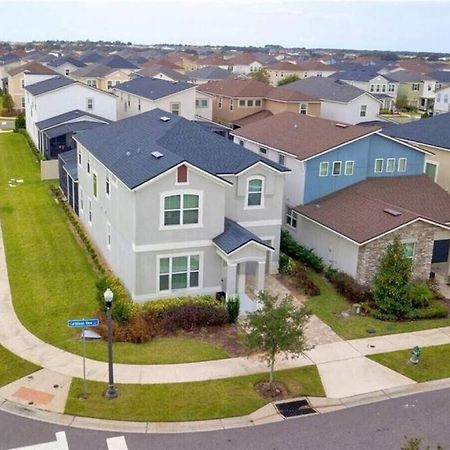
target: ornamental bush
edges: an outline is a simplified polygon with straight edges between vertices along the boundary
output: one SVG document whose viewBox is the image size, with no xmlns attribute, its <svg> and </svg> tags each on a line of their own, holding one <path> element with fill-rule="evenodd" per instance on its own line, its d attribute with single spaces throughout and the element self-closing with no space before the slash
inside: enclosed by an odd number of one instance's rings
<svg viewBox="0 0 450 450">
<path fill-rule="evenodd" d="M 315 271 L 319 273 L 324 270 L 324 264 L 322 258 L 316 255 L 312 250 L 305 247 L 297 243 L 287 231 L 282 231 L 281 233 L 280 250 L 287 255 L 296 260 L 300 261 Z"/>
<path fill-rule="evenodd" d="M 370 303 L 372 300 L 372 295 L 369 289 L 359 283 L 352 277 L 346 273 L 332 268 L 327 268 L 325 272 L 326 277 L 335 287 L 336 291 L 352 303 Z"/>
<path fill-rule="evenodd" d="M 409 285 L 412 272 L 412 265 L 410 260 L 406 257 L 403 246 L 398 236 L 395 236 L 393 241 L 387 247 L 379 262 L 379 266 L 374 279 L 373 288 L 374 301 L 378 310 L 377 315 L 388 320 L 405 318 L 412 308 L 412 302 L 408 294 Z"/>
<path fill-rule="evenodd" d="M 229 322 L 232 323 L 236 323 L 237 320 L 239 316 L 240 308 L 240 301 L 239 296 L 235 296 L 228 299 L 226 303 L 226 306 L 228 314 Z"/>
</svg>

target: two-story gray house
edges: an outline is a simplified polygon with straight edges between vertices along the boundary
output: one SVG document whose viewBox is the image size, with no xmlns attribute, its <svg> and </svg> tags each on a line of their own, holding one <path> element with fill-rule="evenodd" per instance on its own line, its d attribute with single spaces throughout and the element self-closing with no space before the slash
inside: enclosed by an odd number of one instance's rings
<svg viewBox="0 0 450 450">
<path fill-rule="evenodd" d="M 282 215 L 285 175 L 288 169 L 208 131 L 199 125 L 160 109 L 156 109 L 76 135 L 79 193 L 79 214 L 82 222 L 106 261 L 123 282 L 135 301 L 182 295 L 211 294 L 224 291 L 228 296 L 245 293 L 246 275 L 255 275 L 256 291 L 263 290 L 265 273 L 275 273 L 278 269 L 279 240 Z"/>
</svg>

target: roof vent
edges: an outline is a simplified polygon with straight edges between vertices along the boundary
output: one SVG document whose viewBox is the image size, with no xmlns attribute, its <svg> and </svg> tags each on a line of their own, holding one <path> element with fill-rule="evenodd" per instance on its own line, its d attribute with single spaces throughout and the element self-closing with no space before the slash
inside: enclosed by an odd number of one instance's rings
<svg viewBox="0 0 450 450">
<path fill-rule="evenodd" d="M 170 117 L 163 116 L 159 118 L 161 119 L 160 120 L 164 122 L 167 122 L 171 120 Z"/>
<path fill-rule="evenodd" d="M 157 151 L 154 151 L 150 154 L 153 154 L 151 155 L 157 159 L 159 159 L 164 156 L 161 152 Z"/>
<path fill-rule="evenodd" d="M 130 156 L 131 153 L 128 151 L 126 152 L 126 156 Z"/>
<path fill-rule="evenodd" d="M 402 213 L 400 211 L 390 208 L 386 208 L 385 207 L 384 212 L 395 217 L 400 216 Z"/>
<path fill-rule="evenodd" d="M 335 126 L 341 128 L 347 128 L 348 126 L 348 124 L 338 123 L 336 123 Z"/>
<path fill-rule="evenodd" d="M 294 128 L 298 128 L 298 124 L 296 122 L 294 125 Z"/>
</svg>

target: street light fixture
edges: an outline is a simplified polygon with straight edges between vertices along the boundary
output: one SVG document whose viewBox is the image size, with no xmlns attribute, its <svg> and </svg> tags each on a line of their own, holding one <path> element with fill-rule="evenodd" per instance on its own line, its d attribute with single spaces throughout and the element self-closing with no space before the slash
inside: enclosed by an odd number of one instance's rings
<svg viewBox="0 0 450 450">
<path fill-rule="evenodd" d="M 112 399 L 117 398 L 118 392 L 114 385 L 113 366 L 112 341 L 112 321 L 111 312 L 114 294 L 109 287 L 104 293 L 104 297 L 105 301 L 107 318 L 108 340 L 108 358 L 109 380 L 108 387 L 105 393 L 105 397 L 108 399 Z"/>
</svg>

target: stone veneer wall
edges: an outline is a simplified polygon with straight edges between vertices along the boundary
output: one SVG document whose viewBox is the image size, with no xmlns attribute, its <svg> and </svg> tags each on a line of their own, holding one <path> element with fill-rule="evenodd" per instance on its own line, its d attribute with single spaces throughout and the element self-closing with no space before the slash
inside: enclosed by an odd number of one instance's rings
<svg viewBox="0 0 450 450">
<path fill-rule="evenodd" d="M 434 235 L 439 227 L 420 221 L 418 221 L 401 229 L 394 233 L 390 233 L 363 246 L 359 249 L 358 260 L 357 279 L 361 284 L 370 285 L 372 282 L 378 267 L 378 262 L 386 247 L 393 239 L 397 234 L 403 242 L 415 242 L 415 255 L 413 265 L 413 279 L 424 280 L 428 279 L 431 268 L 431 264 L 434 240 Z"/>
</svg>

